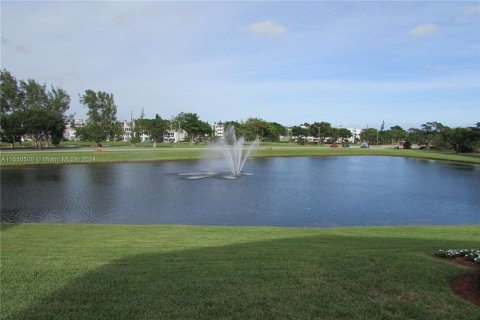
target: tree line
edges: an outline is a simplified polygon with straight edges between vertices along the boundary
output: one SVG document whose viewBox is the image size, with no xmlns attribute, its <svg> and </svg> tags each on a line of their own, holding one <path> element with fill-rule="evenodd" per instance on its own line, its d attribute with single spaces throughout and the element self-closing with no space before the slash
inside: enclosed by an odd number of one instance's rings
<svg viewBox="0 0 480 320">
<path fill-rule="evenodd" d="M 372 144 L 394 144 L 398 146 L 402 146 L 407 149 L 411 148 L 414 143 L 422 149 L 455 150 L 455 152 L 466 153 L 477 152 L 480 148 L 480 121 L 476 125 L 471 127 L 463 127 L 451 128 L 439 122 L 426 122 L 419 128 L 412 128 L 405 130 L 399 126 L 393 126 L 388 130 L 379 130 L 371 128 L 362 130 L 361 139 Z"/>
<path fill-rule="evenodd" d="M 363 129 L 358 137 L 356 137 L 357 142 L 367 143 L 373 145 L 390 144 L 407 149 L 409 149 L 415 144 L 422 149 L 452 150 L 462 153 L 470 153 L 480 150 L 480 121 L 474 127 L 463 127 L 451 128 L 439 122 L 426 122 L 418 128 L 410 128 L 406 130 L 397 125 L 393 126 L 386 130 L 371 128 Z M 307 137 L 316 138 L 317 143 L 321 144 L 328 143 L 334 143 L 340 141 L 344 142 L 351 138 L 352 134 L 350 130 L 343 128 L 333 128 L 329 122 L 316 122 L 312 124 L 306 123 L 300 126 L 295 126 L 291 128 L 291 135 L 295 137 L 300 144 L 307 143 Z"/>
<path fill-rule="evenodd" d="M 309 137 L 316 138 L 315 143 L 318 143 L 322 145 L 325 143 L 333 143 L 339 140 L 345 142 L 353 136 L 352 132 L 345 128 L 335 128 L 328 122 L 315 122 L 311 124 L 305 123 L 300 126 L 295 126 L 291 128 L 291 136 L 296 137 L 297 142 L 301 144 L 307 143 L 307 138 Z"/>
<path fill-rule="evenodd" d="M 125 133 L 117 117 L 117 109 L 113 94 L 101 91 L 86 90 L 78 99 L 87 109 L 87 121 L 79 125 L 73 121 L 73 116 L 67 116 L 66 113 L 70 106 L 70 98 L 67 92 L 60 88 L 51 86 L 50 88 L 31 79 L 19 81 L 6 70 L 0 70 L 0 137 L 2 142 L 10 143 L 13 148 L 16 143 L 22 144 L 23 137 L 29 136 L 33 147 L 40 148 L 47 146 L 49 141 L 54 145 L 58 145 L 62 140 L 67 123 L 76 130 L 76 135 L 80 140 L 95 142 L 99 147 L 103 141 L 113 141 L 123 139 Z M 480 148 L 480 121 L 475 127 L 459 128 L 450 128 L 438 122 L 427 122 L 419 127 L 406 130 L 399 126 L 394 126 L 387 130 L 370 128 L 362 130 L 357 142 L 365 142 L 371 144 L 394 144 L 409 149 L 414 143 L 424 148 L 450 149 L 460 152 L 474 152 Z M 321 144 L 349 140 L 352 136 L 352 132 L 345 128 L 335 128 L 328 122 L 305 123 L 289 129 L 281 124 L 257 118 L 249 118 L 245 121 L 228 121 L 223 123 L 224 127 L 234 126 L 237 135 L 251 141 L 258 137 L 263 141 L 278 142 L 282 136 L 290 141 L 294 140 L 301 144 L 308 143 L 309 138 L 314 138 L 315 143 Z M 142 111 L 140 118 L 133 121 L 133 130 L 130 134 L 131 143 L 139 142 L 142 135 L 148 137 L 155 145 L 163 141 L 166 130 L 184 130 L 190 143 L 205 141 L 215 138 L 211 125 L 200 119 L 198 114 L 182 112 L 170 120 L 164 119 L 158 114 L 152 119 L 145 118 Z"/>
<path fill-rule="evenodd" d="M 161 129 L 157 131 L 158 135 L 152 135 L 152 129 L 155 121 L 162 121 L 164 131 L 168 129 L 173 130 L 184 130 L 187 134 L 187 140 L 191 143 L 203 142 L 208 141 L 214 138 L 215 133 L 210 124 L 200 119 L 198 114 L 181 112 L 170 120 L 163 120 L 157 114 L 156 119 L 144 119 L 141 115 L 140 119 L 134 120 L 134 134 L 132 138 L 137 142 L 141 134 L 146 134 L 155 142 L 161 142 L 163 137 Z M 226 128 L 229 126 L 234 126 L 237 137 L 243 136 L 248 141 L 253 141 L 257 136 L 263 141 L 268 141 L 272 142 L 279 141 L 280 137 L 287 134 L 287 128 L 275 122 L 270 122 L 257 118 L 250 118 L 243 122 L 233 121 L 223 122 L 222 125 Z M 161 128 L 159 124 L 156 128 Z"/>
<path fill-rule="evenodd" d="M 31 139 L 34 147 L 40 148 L 47 144 L 50 139 L 54 145 L 58 145 L 62 139 L 66 121 L 65 111 L 69 108 L 70 98 L 66 91 L 60 88 L 51 87 L 48 91 L 46 85 L 42 85 L 31 79 L 17 81 L 7 70 L 2 70 L 0 74 L 0 124 L 1 128 L 0 133 L 1 140 L 14 146 L 15 143 L 21 143 L 24 136 L 28 135 Z"/>
</svg>

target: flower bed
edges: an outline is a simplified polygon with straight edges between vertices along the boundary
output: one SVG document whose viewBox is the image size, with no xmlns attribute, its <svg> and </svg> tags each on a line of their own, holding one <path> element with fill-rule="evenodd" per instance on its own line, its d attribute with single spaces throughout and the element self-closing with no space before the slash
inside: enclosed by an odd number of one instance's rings
<svg viewBox="0 0 480 320">
<path fill-rule="evenodd" d="M 452 258 L 463 257 L 469 261 L 473 262 L 474 263 L 480 263 L 480 250 L 478 249 L 448 249 L 446 250 L 438 250 L 436 254 L 437 256 L 447 258 Z"/>
</svg>

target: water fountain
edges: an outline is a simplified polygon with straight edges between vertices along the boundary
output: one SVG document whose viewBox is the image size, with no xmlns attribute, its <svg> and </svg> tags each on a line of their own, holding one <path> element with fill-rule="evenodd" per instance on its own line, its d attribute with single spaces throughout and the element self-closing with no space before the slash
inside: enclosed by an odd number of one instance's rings
<svg viewBox="0 0 480 320">
<path fill-rule="evenodd" d="M 245 163 L 252 151 L 259 143 L 259 138 L 257 137 L 250 145 L 246 145 L 244 137 L 237 138 L 234 126 L 228 126 L 225 130 L 223 139 L 218 140 L 214 147 L 214 149 L 222 154 L 226 162 L 229 172 L 225 173 L 213 171 L 193 173 L 189 173 L 179 174 L 182 176 L 186 176 L 186 179 L 191 180 L 213 177 L 219 177 L 227 179 L 236 179 L 243 175 L 252 175 L 248 173 L 242 173 L 242 169 Z"/>
<path fill-rule="evenodd" d="M 224 135 L 224 139 L 221 139 L 217 145 L 217 146 L 221 151 L 230 169 L 232 176 L 236 177 L 241 176 L 241 172 L 246 160 L 252 151 L 259 143 L 258 136 L 255 140 L 248 148 L 244 147 L 244 137 L 240 137 L 237 141 L 235 130 L 236 129 L 232 126 L 226 128 Z"/>
</svg>

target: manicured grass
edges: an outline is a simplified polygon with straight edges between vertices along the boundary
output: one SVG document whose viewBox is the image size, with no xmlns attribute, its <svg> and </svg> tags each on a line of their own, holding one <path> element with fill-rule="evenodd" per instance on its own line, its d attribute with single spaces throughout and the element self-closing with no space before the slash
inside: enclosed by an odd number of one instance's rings
<svg viewBox="0 0 480 320">
<path fill-rule="evenodd" d="M 201 158 L 203 153 L 201 148 L 170 148 L 160 149 L 162 148 L 148 150 L 142 149 L 137 150 L 133 149 L 124 150 L 120 149 L 112 149 L 104 148 L 100 153 L 92 149 L 85 149 L 65 151 L 61 150 L 53 151 L 39 151 L 17 152 L 2 152 L 1 157 L 1 166 L 18 166 L 62 164 L 85 163 L 99 163 L 122 162 L 155 161 L 166 160 L 176 160 L 197 159 Z"/>
<path fill-rule="evenodd" d="M 384 227 L 317 229 L 254 227 L 125 226 L 97 225 L 1 224 L 1 319 L 208 319 L 217 318 L 252 319 L 478 319 L 479 308 L 455 296 L 449 289 L 449 279 L 468 270 L 433 256 L 435 250 L 445 248 L 480 248 L 480 226 L 439 227 Z"/>
<path fill-rule="evenodd" d="M 51 164 L 92 163 L 125 162 L 171 160 L 198 159 L 204 157 L 207 147 L 201 146 L 189 147 L 189 145 L 171 145 L 167 147 L 151 148 L 103 148 L 101 152 L 97 152 L 94 148 L 69 150 L 61 149 L 41 151 L 3 151 L 0 156 L 0 166 L 17 166 Z M 480 164 L 480 156 L 456 154 L 452 153 L 418 150 L 389 149 L 377 148 L 362 149 L 358 148 L 348 148 L 310 147 L 279 145 L 262 145 L 253 152 L 252 157 L 325 156 L 356 155 L 376 155 L 409 157 Z"/>
</svg>

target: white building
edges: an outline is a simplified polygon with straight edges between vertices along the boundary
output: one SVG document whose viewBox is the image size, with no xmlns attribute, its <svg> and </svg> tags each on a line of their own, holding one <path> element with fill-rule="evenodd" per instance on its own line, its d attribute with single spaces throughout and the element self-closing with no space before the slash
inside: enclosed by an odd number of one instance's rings
<svg viewBox="0 0 480 320">
<path fill-rule="evenodd" d="M 146 135 L 148 134 L 143 133 L 141 134 L 140 135 L 140 141 L 143 142 L 152 140 L 150 138 L 150 136 Z"/>
<path fill-rule="evenodd" d="M 168 142 L 177 143 L 181 141 L 184 141 L 187 136 L 187 132 L 182 129 L 180 131 L 174 130 L 167 130 L 164 134 L 164 142 Z"/>
<path fill-rule="evenodd" d="M 81 120 L 72 120 L 72 122 L 67 123 L 63 135 L 64 139 L 72 141 L 76 140 L 80 140 L 79 139 L 76 135 L 76 128 L 80 128 L 84 126 L 85 126 L 86 122 L 84 120 L 80 119 Z"/>
<path fill-rule="evenodd" d="M 360 134 L 362 133 L 362 129 L 351 128 L 347 128 L 352 134 L 352 138 L 351 136 L 348 140 L 348 142 L 353 143 L 360 140 Z"/>
<path fill-rule="evenodd" d="M 211 126 L 213 133 L 214 137 L 219 137 L 223 140 L 225 131 L 224 133 L 225 128 L 223 123 L 221 122 L 216 123 L 216 122 Z"/>
<path fill-rule="evenodd" d="M 134 122 L 132 121 L 124 120 L 121 122 L 122 134 L 122 139 L 123 141 L 127 141 L 131 140 L 133 134 L 134 128 Z"/>
</svg>

